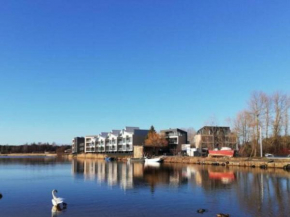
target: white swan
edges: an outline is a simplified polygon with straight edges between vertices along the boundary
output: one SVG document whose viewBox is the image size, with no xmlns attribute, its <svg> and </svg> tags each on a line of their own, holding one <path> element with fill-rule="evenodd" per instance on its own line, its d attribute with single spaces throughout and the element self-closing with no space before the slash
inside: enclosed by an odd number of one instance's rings
<svg viewBox="0 0 290 217">
<path fill-rule="evenodd" d="M 57 190 L 53 190 L 52 193 L 52 198 L 53 196 L 52 202 L 53 206 L 57 206 L 64 203 L 64 199 L 62 198 L 57 197 L 55 194 L 56 192 L 57 194 Z"/>
</svg>

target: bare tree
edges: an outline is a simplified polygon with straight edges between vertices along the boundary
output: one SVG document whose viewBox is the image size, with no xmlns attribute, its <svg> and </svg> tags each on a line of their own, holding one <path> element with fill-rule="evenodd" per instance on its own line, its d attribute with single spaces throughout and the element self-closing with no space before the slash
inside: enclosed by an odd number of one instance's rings
<svg viewBox="0 0 290 217">
<path fill-rule="evenodd" d="M 237 136 L 238 136 L 239 144 L 243 144 L 242 145 L 246 144 L 250 142 L 251 133 L 251 129 L 252 123 L 253 122 L 252 117 L 248 111 L 245 110 L 238 113 L 236 119 L 234 120 L 234 124 L 233 129 Z"/>
<path fill-rule="evenodd" d="M 269 95 L 262 92 L 254 92 L 251 96 L 249 101 L 247 110 L 242 111 L 238 113 L 236 117 L 232 123 L 233 128 L 238 137 L 239 144 L 243 145 L 247 144 L 247 153 L 252 152 L 248 155 L 256 156 L 258 151 L 257 147 L 259 143 L 260 135 L 265 136 L 263 140 L 263 149 L 275 154 L 286 154 L 288 149 L 290 148 L 289 125 L 289 121 L 290 99 L 289 95 L 281 92 L 277 92 L 273 94 Z M 260 126 L 263 130 L 264 134 L 261 133 Z"/>
<path fill-rule="evenodd" d="M 183 130 L 187 132 L 187 138 L 190 144 L 193 145 L 194 145 L 194 138 L 196 134 L 196 130 L 192 127 L 188 127 L 190 128 L 180 128 Z"/>
<path fill-rule="evenodd" d="M 269 129 L 271 122 L 272 119 L 271 115 L 272 107 L 272 98 L 264 93 L 261 93 L 261 100 L 263 101 L 264 105 L 264 124 L 265 134 L 265 138 L 268 139 L 269 137 Z"/>
<path fill-rule="evenodd" d="M 283 123 L 284 127 L 284 136 L 286 137 L 288 136 L 289 124 L 289 117 L 290 101 L 290 97 L 288 96 L 286 96 L 286 107 L 284 113 Z"/>
<path fill-rule="evenodd" d="M 288 107 L 288 98 L 286 94 L 282 94 L 281 92 L 277 92 L 272 96 L 273 98 L 274 113 L 273 126 L 273 136 L 276 140 L 277 138 L 277 137 L 281 135 L 281 133 L 283 122 L 285 122 L 285 120 L 283 120 L 285 113 L 287 113 Z M 288 128 L 288 125 L 287 126 Z"/>
<path fill-rule="evenodd" d="M 257 154 L 257 149 L 259 138 L 259 127 L 262 127 L 262 122 L 261 120 L 264 114 L 264 111 L 265 103 L 263 99 L 264 92 L 253 92 L 250 99 L 249 103 L 249 111 L 255 121 L 254 123 L 253 121 L 253 141 L 256 141 L 253 143 L 253 147 L 251 155 L 252 155 L 255 157 Z"/>
<path fill-rule="evenodd" d="M 216 114 L 215 116 L 214 114 L 210 116 L 208 120 L 206 120 L 204 124 L 208 126 L 218 126 L 219 124 L 219 122 L 216 116 Z"/>
</svg>

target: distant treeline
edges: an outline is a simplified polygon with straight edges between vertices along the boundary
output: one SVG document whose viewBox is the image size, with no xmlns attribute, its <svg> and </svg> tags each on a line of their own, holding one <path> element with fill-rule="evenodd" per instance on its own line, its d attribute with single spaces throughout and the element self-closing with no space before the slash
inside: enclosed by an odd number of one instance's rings
<svg viewBox="0 0 290 217">
<path fill-rule="evenodd" d="M 71 145 L 57 145 L 54 143 L 51 144 L 47 143 L 30 143 L 32 144 L 16 145 L 0 145 L 0 152 L 1 154 L 16 153 L 42 153 L 46 152 L 57 153 L 62 153 L 66 150 L 71 148 Z"/>
</svg>

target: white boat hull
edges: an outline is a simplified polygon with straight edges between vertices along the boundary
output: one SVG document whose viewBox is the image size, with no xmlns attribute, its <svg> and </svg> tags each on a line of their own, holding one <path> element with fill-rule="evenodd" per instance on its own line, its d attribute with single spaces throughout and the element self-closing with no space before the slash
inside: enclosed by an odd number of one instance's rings
<svg viewBox="0 0 290 217">
<path fill-rule="evenodd" d="M 148 163 L 153 162 L 151 163 L 156 162 L 161 162 L 164 160 L 161 158 L 153 158 L 149 159 L 145 159 L 145 162 Z"/>
</svg>

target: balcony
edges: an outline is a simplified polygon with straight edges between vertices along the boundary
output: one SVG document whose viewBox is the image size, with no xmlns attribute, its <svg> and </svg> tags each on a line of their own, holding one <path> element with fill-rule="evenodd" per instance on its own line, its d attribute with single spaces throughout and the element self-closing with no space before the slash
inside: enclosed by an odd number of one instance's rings
<svg viewBox="0 0 290 217">
<path fill-rule="evenodd" d="M 133 150 L 131 145 L 127 144 L 126 147 L 126 151 L 132 151 Z"/>
<path fill-rule="evenodd" d="M 168 133 L 164 135 L 167 137 L 176 136 L 178 136 L 178 134 L 174 133 Z"/>
<path fill-rule="evenodd" d="M 177 138 L 173 139 L 168 139 L 168 143 L 171 144 L 178 144 Z"/>
<path fill-rule="evenodd" d="M 86 152 L 95 152 L 95 148 L 94 148 L 88 147 L 90 148 L 86 148 Z"/>
<path fill-rule="evenodd" d="M 118 146 L 118 151 L 123 151 L 121 152 L 127 151 L 126 147 L 124 146 Z"/>
</svg>

